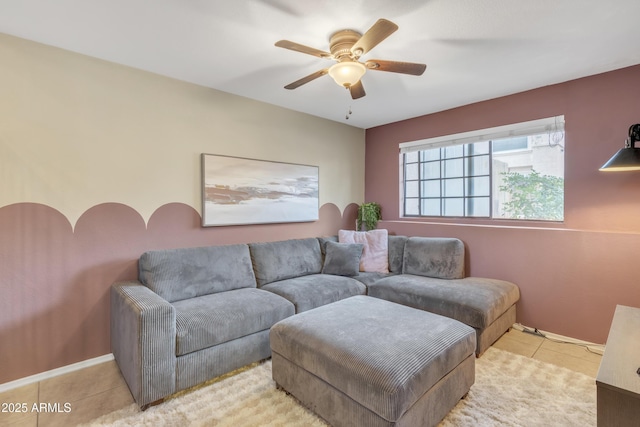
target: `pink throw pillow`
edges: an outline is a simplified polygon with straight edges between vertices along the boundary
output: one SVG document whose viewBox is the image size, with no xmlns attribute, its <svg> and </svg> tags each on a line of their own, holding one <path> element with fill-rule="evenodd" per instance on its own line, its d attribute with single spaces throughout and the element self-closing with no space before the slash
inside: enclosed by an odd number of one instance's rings
<svg viewBox="0 0 640 427">
<path fill-rule="evenodd" d="M 362 232 L 347 230 L 339 230 L 338 239 L 340 243 L 360 243 L 364 245 L 363 251 L 360 261 L 360 271 L 365 272 L 373 272 L 388 273 L 388 231 L 385 229 L 379 229 Z"/>
</svg>

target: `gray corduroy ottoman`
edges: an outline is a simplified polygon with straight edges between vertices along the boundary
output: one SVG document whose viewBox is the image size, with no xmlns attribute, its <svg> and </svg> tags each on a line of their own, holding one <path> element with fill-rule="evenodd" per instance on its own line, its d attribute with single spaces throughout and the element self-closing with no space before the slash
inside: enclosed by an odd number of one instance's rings
<svg viewBox="0 0 640 427">
<path fill-rule="evenodd" d="M 335 427 L 346 426 L 413 426 L 417 427 L 434 426 L 446 415 L 469 390 L 475 379 L 475 330 L 455 320 L 368 296 L 356 296 L 289 317 L 273 326 L 270 332 L 273 378 L 277 384 Z"/>
</svg>

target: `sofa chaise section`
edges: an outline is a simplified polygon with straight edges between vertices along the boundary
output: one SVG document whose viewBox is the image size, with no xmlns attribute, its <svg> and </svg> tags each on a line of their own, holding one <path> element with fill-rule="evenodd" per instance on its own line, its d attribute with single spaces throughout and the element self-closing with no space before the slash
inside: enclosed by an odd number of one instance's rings
<svg viewBox="0 0 640 427">
<path fill-rule="evenodd" d="M 270 357 L 269 330 L 273 324 L 295 313 L 294 305 L 278 295 L 258 289 L 247 244 L 145 252 L 139 259 L 139 281 L 116 283 L 111 287 L 111 340 L 113 353 L 124 377 L 138 405 L 144 407 L 171 394 L 251 363 Z"/>
<path fill-rule="evenodd" d="M 368 295 L 449 317 L 471 326 L 476 330 L 477 346 L 476 352 L 479 356 L 516 321 L 515 305 L 520 296 L 519 289 L 516 285 L 508 281 L 464 276 L 465 251 L 463 242 L 458 239 L 442 238 L 409 237 L 405 244 L 403 263 L 403 273 L 378 280 L 368 285 Z"/>
</svg>

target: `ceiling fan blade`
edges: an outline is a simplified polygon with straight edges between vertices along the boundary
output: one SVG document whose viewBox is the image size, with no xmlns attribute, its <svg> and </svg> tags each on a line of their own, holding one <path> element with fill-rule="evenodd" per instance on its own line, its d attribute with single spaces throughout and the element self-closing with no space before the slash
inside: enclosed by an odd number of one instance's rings
<svg viewBox="0 0 640 427">
<path fill-rule="evenodd" d="M 299 52 L 311 55 L 322 58 L 332 58 L 331 54 L 327 52 L 300 44 L 286 40 L 281 40 L 277 42 L 276 41 L 275 46 Z"/>
<path fill-rule="evenodd" d="M 382 71 L 400 73 L 414 75 L 418 76 L 422 75 L 426 68 L 426 64 L 381 60 L 375 59 L 367 60 L 365 64 L 368 69 Z"/>
<path fill-rule="evenodd" d="M 351 47 L 351 52 L 357 57 L 359 57 L 372 49 L 398 29 L 398 26 L 394 23 L 385 19 L 380 19 Z"/>
<path fill-rule="evenodd" d="M 309 82 L 327 74 L 328 73 L 328 69 L 322 69 L 298 80 L 287 85 L 285 88 L 290 90 L 295 89 Z"/>
<path fill-rule="evenodd" d="M 356 84 L 349 87 L 350 93 L 353 100 L 358 99 L 364 97 L 366 94 L 361 80 L 356 83 Z"/>
</svg>

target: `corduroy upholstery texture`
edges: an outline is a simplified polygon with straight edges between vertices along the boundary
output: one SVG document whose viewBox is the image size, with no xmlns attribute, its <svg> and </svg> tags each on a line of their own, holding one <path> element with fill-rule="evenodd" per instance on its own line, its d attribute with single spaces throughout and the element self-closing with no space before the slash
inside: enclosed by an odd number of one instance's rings
<svg viewBox="0 0 640 427">
<path fill-rule="evenodd" d="M 405 244 L 408 238 L 407 236 L 388 235 L 388 254 L 389 272 L 398 274 L 402 273 L 404 250 Z M 338 242 L 338 235 L 333 236 L 323 237 L 318 238 L 320 244 L 323 257 L 325 256 L 325 251 L 326 243 L 330 241 L 333 242 Z M 367 272 L 366 275 L 373 277 L 386 277 L 386 273 Z M 362 283 L 366 283 L 370 279 L 365 279 Z M 364 272 L 360 272 L 361 276 Z"/>
<path fill-rule="evenodd" d="M 314 274 L 273 282 L 263 286 L 261 289 L 267 291 L 272 292 L 281 296 L 292 302 L 295 306 L 297 313 L 305 311 L 346 298 L 357 295 L 365 295 L 367 290 L 365 286 L 354 278 L 322 274 Z"/>
<path fill-rule="evenodd" d="M 167 301 L 172 302 L 230 290 L 256 286 L 248 245 L 239 245 L 215 246 L 195 248 L 186 248 L 146 252 L 139 258 L 139 278 L 141 282 Z"/>
<path fill-rule="evenodd" d="M 320 247 L 320 243 L 316 237 L 306 239 L 297 239 L 281 241 L 249 244 L 251 258 L 258 287 L 261 287 L 269 283 L 301 276 L 321 273 L 322 267 L 322 253 Z"/>
<path fill-rule="evenodd" d="M 125 282 L 112 285 L 110 290 L 111 314 L 111 345 L 114 356 L 134 398 L 141 407 L 175 392 L 176 364 L 175 344 L 176 324 L 176 316 L 174 307 L 149 289 L 138 282 Z"/>
<path fill-rule="evenodd" d="M 474 383 L 475 377 L 475 356 L 471 355 L 455 368 L 417 400 L 415 404 L 396 421 L 386 420 L 322 380 L 274 352 L 272 356 L 272 366 L 277 366 L 278 377 L 277 384 L 289 392 L 310 409 L 323 417 L 332 427 L 351 427 L 355 426 L 378 427 L 435 427 L 451 410 L 468 391 Z"/>
<path fill-rule="evenodd" d="M 326 242 L 325 247 L 325 254 L 322 271 L 322 274 L 328 274 L 344 276 L 357 276 L 359 273 L 359 264 L 364 245 L 360 244 L 348 244 L 333 242 Z"/>
<path fill-rule="evenodd" d="M 245 288 L 183 300 L 173 303 L 176 314 L 176 355 L 179 356 L 269 329 L 274 324 L 281 320 L 294 314 L 294 306 L 288 301 L 272 293 L 254 288 Z"/>
<path fill-rule="evenodd" d="M 113 353 L 124 377 L 138 405 L 144 407 L 177 391 L 270 356 L 268 332 L 273 324 L 295 313 L 295 307 L 291 302 L 273 293 L 257 289 L 248 245 L 228 245 L 213 247 L 192 248 L 146 252 L 140 259 L 140 281 L 114 284 L 111 289 L 111 332 Z"/>
<path fill-rule="evenodd" d="M 282 319 L 348 298 L 367 294 L 462 320 L 475 329 L 478 355 L 494 342 L 515 320 L 515 303 L 520 295 L 516 286 L 507 282 L 478 278 L 450 279 L 464 274 L 464 246 L 460 240 L 388 236 L 389 273 L 366 272 L 350 277 L 321 273 L 326 256 L 326 242 L 337 242 L 337 236 L 275 242 L 179 249 L 146 252 L 139 259 L 139 281 L 113 284 L 111 291 L 111 329 L 112 351 L 137 403 L 142 407 L 177 391 L 270 356 L 269 329 Z M 397 425 L 412 425 L 409 419 L 422 419 L 418 408 L 433 406 L 429 398 L 425 397 L 416 402 Z M 450 404 L 443 396 L 450 393 L 433 389 L 429 394 L 438 396 L 440 410 Z M 464 388 L 469 374 L 452 375 Z M 370 337 L 371 342 L 382 337 L 383 328 Z M 327 397 L 326 403 L 330 408 L 334 401 Z M 327 323 L 335 325 L 336 321 L 328 318 Z M 396 329 L 393 319 L 388 328 Z M 409 250 L 419 255 L 410 257 Z M 450 389 L 441 384 L 439 390 Z"/>
<path fill-rule="evenodd" d="M 244 366 L 270 357 L 271 353 L 269 343 L 269 329 L 259 332 L 178 357 L 176 363 L 176 390 L 182 390 L 227 373 Z"/>
<path fill-rule="evenodd" d="M 475 328 L 484 329 L 492 323 L 519 299 L 519 288 L 510 282 L 500 280 L 471 277 L 447 280 L 428 277 L 403 274 L 382 279 L 369 285 L 368 290 L 368 295 L 435 313 L 455 319 Z"/>
<path fill-rule="evenodd" d="M 405 245 L 408 238 L 405 236 L 388 235 L 388 240 L 389 262 L 389 273 L 402 273 L 403 262 Z"/>
<path fill-rule="evenodd" d="M 450 238 L 441 238 L 411 237 L 406 240 L 403 258 L 403 273 L 445 279 L 459 279 L 464 277 L 464 273 L 465 251 L 463 242 L 458 239 Z"/>
<path fill-rule="evenodd" d="M 411 237 L 406 240 L 404 247 L 402 274 L 386 277 L 367 283 L 368 295 L 453 318 L 475 328 L 477 332 L 477 346 L 476 353 L 480 356 L 515 320 L 515 305 L 520 296 L 519 288 L 514 284 L 507 281 L 464 276 L 465 251 L 463 242 L 458 239 L 441 238 Z M 510 324 L 506 324 L 507 319 L 514 320 Z M 506 312 L 512 313 L 504 318 Z"/>
<path fill-rule="evenodd" d="M 319 237 L 318 239 L 320 246 L 323 259 L 323 261 L 326 254 L 326 246 L 327 242 L 338 242 L 338 237 L 339 236 L 335 235 L 333 236 Z"/>
<path fill-rule="evenodd" d="M 371 284 L 383 278 L 389 277 L 398 273 L 389 273 L 367 272 L 360 272 L 357 276 L 353 276 L 353 278 L 368 287 Z"/>
<path fill-rule="evenodd" d="M 285 319 L 272 327 L 270 334 L 273 362 L 273 378 L 278 383 L 287 383 L 286 377 L 281 382 L 277 357 L 281 357 L 326 383 L 379 417 L 390 422 L 396 422 L 429 390 L 474 353 L 476 346 L 474 330 L 458 321 L 424 311 L 365 296 L 356 296 Z M 349 414 L 339 414 L 338 418 L 349 419 Z M 457 399 L 466 393 L 467 389 Z"/>
</svg>

